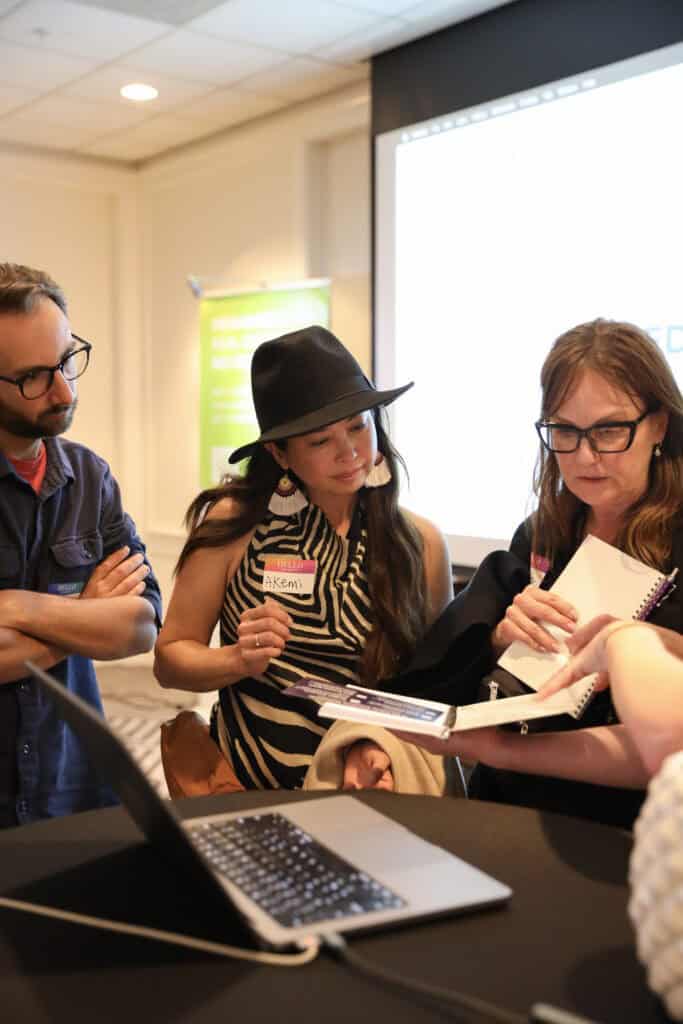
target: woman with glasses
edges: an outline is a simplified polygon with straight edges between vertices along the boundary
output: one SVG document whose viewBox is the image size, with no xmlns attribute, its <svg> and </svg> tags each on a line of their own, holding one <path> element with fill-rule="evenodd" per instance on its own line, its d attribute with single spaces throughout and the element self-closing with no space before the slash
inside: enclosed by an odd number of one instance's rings
<svg viewBox="0 0 683 1024">
<path fill-rule="evenodd" d="M 575 327 L 556 340 L 541 371 L 542 409 L 536 427 L 541 444 L 535 482 L 538 508 L 514 533 L 509 556 L 498 552 L 483 563 L 466 592 L 455 600 L 450 613 L 461 635 L 475 626 L 488 631 L 490 641 L 478 663 L 486 672 L 509 644 L 520 639 L 541 652 L 558 650 L 558 644 L 544 624 L 554 624 L 570 635 L 575 631 L 576 609 L 549 590 L 587 534 L 592 534 L 664 573 L 683 566 L 683 399 L 666 359 L 646 333 L 631 324 L 598 320 Z M 478 764 L 471 779 L 471 794 L 484 799 L 544 808 L 629 826 L 637 813 L 646 779 L 643 765 L 618 718 L 607 693 L 600 693 L 578 722 L 566 715 L 552 720 L 552 728 L 567 731 L 525 735 L 507 730 L 484 729 L 455 735 L 451 742 L 422 744 L 434 751 L 454 753 Z M 683 604 L 680 587 L 650 616 L 651 623 L 683 634 Z"/>
</svg>

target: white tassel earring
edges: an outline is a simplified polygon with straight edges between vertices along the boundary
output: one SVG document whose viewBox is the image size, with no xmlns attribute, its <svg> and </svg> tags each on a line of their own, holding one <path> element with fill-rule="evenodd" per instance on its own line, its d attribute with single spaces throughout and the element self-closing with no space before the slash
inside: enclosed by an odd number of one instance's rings
<svg viewBox="0 0 683 1024">
<path fill-rule="evenodd" d="M 389 483 L 392 478 L 392 474 L 385 456 L 379 451 L 372 469 L 366 478 L 365 482 L 365 486 L 371 488 L 381 487 Z"/>
<path fill-rule="evenodd" d="M 661 442 L 657 442 L 653 449 L 653 453 L 656 458 L 661 457 L 662 451 Z"/>
<path fill-rule="evenodd" d="M 308 501 L 304 494 L 285 472 L 278 482 L 277 486 L 271 497 L 268 507 L 269 511 L 278 515 L 288 516 L 295 515 L 308 505 Z"/>
</svg>

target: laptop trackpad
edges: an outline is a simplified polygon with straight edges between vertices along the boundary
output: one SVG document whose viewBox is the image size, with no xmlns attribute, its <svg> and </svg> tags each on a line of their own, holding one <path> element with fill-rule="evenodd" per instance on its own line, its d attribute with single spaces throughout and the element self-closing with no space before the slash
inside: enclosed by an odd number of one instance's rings
<svg viewBox="0 0 683 1024">
<path fill-rule="evenodd" d="M 321 842 L 401 895 L 410 902 L 419 902 L 425 911 L 448 907 L 468 907 L 507 899 L 512 894 L 509 888 L 445 850 L 421 838 L 403 826 L 352 797 L 341 796 L 284 805 L 278 809 Z"/>
</svg>

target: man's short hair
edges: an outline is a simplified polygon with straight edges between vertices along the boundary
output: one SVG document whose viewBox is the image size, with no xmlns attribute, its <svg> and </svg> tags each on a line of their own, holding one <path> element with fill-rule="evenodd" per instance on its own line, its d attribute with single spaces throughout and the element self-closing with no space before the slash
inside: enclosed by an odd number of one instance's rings
<svg viewBox="0 0 683 1024">
<path fill-rule="evenodd" d="M 0 314 L 31 313 L 41 298 L 49 298 L 67 315 L 67 303 L 63 291 L 49 275 L 42 271 L 19 264 L 5 262 L 0 264 Z"/>
</svg>

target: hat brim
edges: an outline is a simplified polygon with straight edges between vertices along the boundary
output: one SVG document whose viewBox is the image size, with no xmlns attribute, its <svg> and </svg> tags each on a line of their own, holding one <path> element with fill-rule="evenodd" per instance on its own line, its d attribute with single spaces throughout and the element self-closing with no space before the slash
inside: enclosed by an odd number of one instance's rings
<svg viewBox="0 0 683 1024">
<path fill-rule="evenodd" d="M 377 407 L 388 405 L 412 387 L 415 382 L 411 382 L 401 387 L 384 391 L 370 390 L 363 390 L 343 397 L 311 413 L 265 432 L 254 441 L 242 446 L 231 453 L 228 461 L 231 465 L 253 454 L 257 447 L 262 444 L 298 436 L 323 428 L 338 421 Z"/>
</svg>

